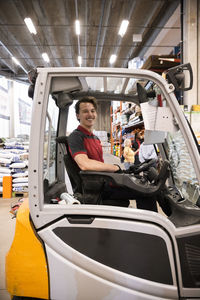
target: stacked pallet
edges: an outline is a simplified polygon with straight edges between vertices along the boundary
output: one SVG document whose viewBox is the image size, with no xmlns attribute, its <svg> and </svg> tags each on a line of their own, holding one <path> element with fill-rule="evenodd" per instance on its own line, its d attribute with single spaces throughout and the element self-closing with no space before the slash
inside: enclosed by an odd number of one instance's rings
<svg viewBox="0 0 200 300">
<path fill-rule="evenodd" d="M 21 139 L 8 139 L 4 141 L 3 147 L 0 148 L 0 177 L 3 185 L 0 186 L 1 187 L 0 192 L 3 192 L 4 184 L 4 178 L 10 176 L 12 180 L 11 184 L 13 184 L 11 188 L 13 193 L 23 193 L 28 192 L 28 153 L 29 155 L 28 148 L 28 142 Z M 8 190 L 8 185 L 6 187 Z"/>
</svg>

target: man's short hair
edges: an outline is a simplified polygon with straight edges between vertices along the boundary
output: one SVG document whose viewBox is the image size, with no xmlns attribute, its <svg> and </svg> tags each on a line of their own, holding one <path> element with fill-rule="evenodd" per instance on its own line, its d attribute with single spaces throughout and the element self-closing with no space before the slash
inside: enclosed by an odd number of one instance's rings
<svg viewBox="0 0 200 300">
<path fill-rule="evenodd" d="M 91 96 L 86 96 L 82 98 L 75 104 L 75 110 L 76 114 L 79 114 L 80 108 L 80 104 L 83 103 L 89 103 L 93 104 L 93 105 L 96 111 L 97 109 L 97 105 L 96 98 Z"/>
</svg>

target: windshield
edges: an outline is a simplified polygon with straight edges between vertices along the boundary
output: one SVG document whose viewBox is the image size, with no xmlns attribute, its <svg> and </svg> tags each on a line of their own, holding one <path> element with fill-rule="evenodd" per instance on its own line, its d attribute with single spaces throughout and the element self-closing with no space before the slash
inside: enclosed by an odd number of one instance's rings
<svg viewBox="0 0 200 300">
<path fill-rule="evenodd" d="M 200 190 L 198 182 L 194 168 L 184 140 L 182 134 L 180 130 L 176 132 L 172 133 L 168 133 L 166 138 L 168 149 L 168 157 L 173 175 L 174 181 L 176 186 L 182 194 L 184 198 L 188 199 L 194 204 L 196 204 L 199 198 L 200 194 Z"/>
<path fill-rule="evenodd" d="M 122 161 L 122 155 L 128 153 L 127 142 L 131 145 L 132 150 L 135 152 L 134 157 L 131 162 L 135 165 L 142 163 L 153 157 L 156 161 L 154 167 L 159 174 L 167 158 L 170 166 L 170 174 L 165 184 L 170 187 L 173 185 L 179 192 L 181 196 L 180 199 L 187 199 L 185 207 L 192 205 L 199 205 L 200 199 L 200 188 L 196 173 L 188 150 L 190 145 L 186 144 L 179 126 L 179 114 L 183 115 L 183 111 L 179 110 L 178 113 L 172 110 L 173 105 L 169 105 L 171 100 L 168 94 L 156 83 L 151 80 L 143 79 L 145 78 L 104 76 L 94 77 L 76 76 L 72 78 L 64 77 L 60 83 L 58 78 L 51 83 L 53 96 L 49 95 L 46 117 L 43 173 L 44 180 L 48 181 L 49 188 L 53 188 L 53 200 L 59 198 L 60 188 L 60 182 L 64 183 L 67 191 L 75 190 L 71 170 L 68 166 L 68 157 L 64 146 L 64 150 L 61 143 L 57 149 L 55 138 L 62 135 L 69 136 L 80 124 L 77 118 L 75 110 L 75 105 L 79 99 L 86 95 L 92 96 L 97 99 L 97 115 L 93 127 L 93 134 L 97 137 L 101 144 L 104 162 L 110 164 L 119 164 L 123 170 L 130 166 L 126 158 Z M 58 179 L 58 173 L 65 165 L 67 175 L 63 180 L 60 174 Z M 61 154 L 65 156 L 63 161 Z M 149 183 L 150 189 L 153 184 Z M 59 149 L 59 156 L 56 154 Z M 57 182 L 57 187 L 53 185 Z"/>
</svg>

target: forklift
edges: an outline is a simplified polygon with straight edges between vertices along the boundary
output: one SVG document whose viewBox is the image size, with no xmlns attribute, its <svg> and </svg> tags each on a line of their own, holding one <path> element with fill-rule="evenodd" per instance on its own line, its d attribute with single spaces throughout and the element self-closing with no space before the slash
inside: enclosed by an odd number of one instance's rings
<svg viewBox="0 0 200 300">
<path fill-rule="evenodd" d="M 6 281 L 7 289 L 13 300 L 31 299 L 72 300 L 122 300 L 200 299 L 200 154 L 198 142 L 175 96 L 175 92 L 192 89 L 192 72 L 190 64 L 183 64 L 168 70 L 164 77 L 152 71 L 139 69 L 101 68 L 37 68 L 29 73 L 30 79 L 29 96 L 33 98 L 29 161 L 29 198 L 24 200 L 17 213 L 15 235 L 6 259 Z M 129 172 L 113 173 L 89 171 L 80 171 L 70 155 L 67 140 L 68 125 L 71 115 L 76 113 L 72 109 L 74 103 L 86 95 L 95 97 L 98 103 L 109 106 L 117 101 L 129 107 L 134 104 L 141 108 L 145 131 L 144 144 L 153 144 L 158 156 L 158 168 L 154 168 L 154 162 L 150 159 L 138 165 Z M 158 212 L 102 203 L 101 198 L 102 187 L 106 181 L 132 190 L 141 197 L 156 197 L 159 208 Z M 129 133 L 129 123 L 121 125 Z"/>
</svg>

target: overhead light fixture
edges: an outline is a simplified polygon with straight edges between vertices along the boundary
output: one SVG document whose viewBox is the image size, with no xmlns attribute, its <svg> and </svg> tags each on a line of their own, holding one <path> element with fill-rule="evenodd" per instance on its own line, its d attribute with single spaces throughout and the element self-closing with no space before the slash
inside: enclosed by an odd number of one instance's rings
<svg viewBox="0 0 200 300">
<path fill-rule="evenodd" d="M 133 34 L 133 42 L 142 42 L 142 34 Z"/>
<path fill-rule="evenodd" d="M 37 32 L 33 23 L 31 19 L 32 18 L 25 18 L 24 21 L 30 32 L 34 34 L 37 34 Z"/>
<path fill-rule="evenodd" d="M 75 26 L 76 34 L 79 35 L 80 35 L 80 21 L 78 20 L 75 21 Z"/>
<path fill-rule="evenodd" d="M 78 63 L 81 67 L 82 63 L 82 57 L 80 56 L 78 56 Z"/>
<path fill-rule="evenodd" d="M 49 63 L 50 60 L 47 53 L 43 53 L 42 56 L 45 62 Z"/>
<path fill-rule="evenodd" d="M 12 55 L 12 60 L 16 63 L 14 64 L 20 65 L 19 61 L 14 57 Z"/>
<path fill-rule="evenodd" d="M 116 61 L 117 56 L 114 54 L 112 54 L 109 61 L 111 65 L 112 64 Z"/>
<path fill-rule="evenodd" d="M 129 22 L 128 20 L 123 20 L 120 27 L 118 34 L 122 37 L 123 37 L 126 32 Z"/>
</svg>

